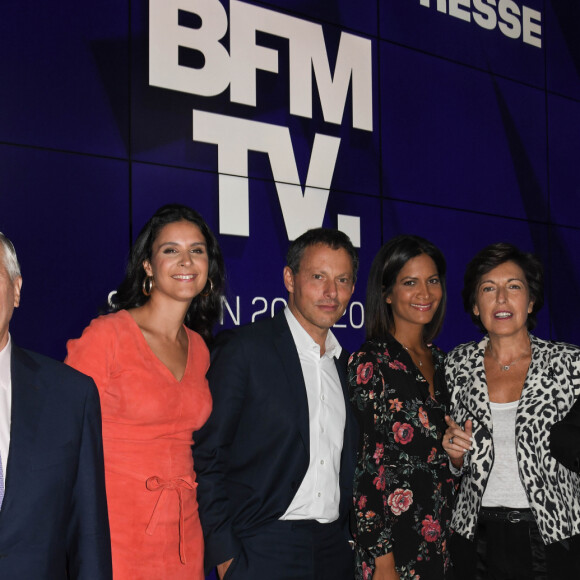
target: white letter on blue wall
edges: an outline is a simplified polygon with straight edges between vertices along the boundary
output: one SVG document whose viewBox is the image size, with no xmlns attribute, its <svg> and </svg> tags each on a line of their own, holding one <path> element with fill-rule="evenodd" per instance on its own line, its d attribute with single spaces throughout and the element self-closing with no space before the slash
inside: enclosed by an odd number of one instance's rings
<svg viewBox="0 0 580 580">
<path fill-rule="evenodd" d="M 341 139 L 316 133 L 314 141 L 304 192 L 300 183 L 289 128 L 280 126 L 194 110 L 193 115 L 193 140 L 216 144 L 218 150 L 220 234 L 249 236 L 248 152 L 255 151 L 268 154 L 283 216 L 289 240 L 293 240 L 307 230 L 322 225 Z"/>
</svg>

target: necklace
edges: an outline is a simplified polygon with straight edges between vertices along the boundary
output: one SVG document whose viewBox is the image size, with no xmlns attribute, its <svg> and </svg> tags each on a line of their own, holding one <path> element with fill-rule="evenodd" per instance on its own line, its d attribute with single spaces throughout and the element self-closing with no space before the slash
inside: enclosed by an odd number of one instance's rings
<svg viewBox="0 0 580 580">
<path fill-rule="evenodd" d="M 523 354 L 508 364 L 501 363 L 493 351 L 491 347 L 491 343 L 488 343 L 488 349 L 493 359 L 497 362 L 499 366 L 501 371 L 509 371 L 512 366 L 524 358 L 531 354 L 531 349 L 527 351 Z"/>
<path fill-rule="evenodd" d="M 406 351 L 408 352 L 411 357 L 412 361 L 413 360 L 413 356 L 411 352 L 408 347 L 401 343 L 401 344 Z M 422 361 L 418 357 L 419 356 L 415 355 L 417 358 L 417 361 L 419 365 L 419 367 L 422 367 L 423 365 Z"/>
</svg>

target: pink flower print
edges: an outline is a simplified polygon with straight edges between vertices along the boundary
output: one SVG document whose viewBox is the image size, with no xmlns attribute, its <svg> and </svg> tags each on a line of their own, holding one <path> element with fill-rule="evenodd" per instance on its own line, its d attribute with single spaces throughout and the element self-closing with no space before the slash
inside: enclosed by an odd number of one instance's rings
<svg viewBox="0 0 580 580">
<path fill-rule="evenodd" d="M 380 465 L 377 477 L 374 478 L 373 483 L 375 486 L 377 490 L 384 490 L 386 486 L 386 476 L 384 466 Z"/>
<path fill-rule="evenodd" d="M 403 444 L 409 443 L 413 438 L 414 430 L 412 426 L 407 423 L 396 422 L 393 426 L 392 430 L 395 436 L 395 442 Z"/>
<path fill-rule="evenodd" d="M 372 578 L 373 572 L 372 568 L 367 565 L 365 561 L 362 564 L 362 574 L 363 580 L 371 580 Z"/>
<path fill-rule="evenodd" d="M 394 492 L 389 495 L 388 500 L 388 504 L 390 508 L 392 513 L 396 516 L 398 516 L 402 513 L 407 511 L 413 502 L 413 494 L 412 490 L 400 488 L 397 488 Z"/>
<path fill-rule="evenodd" d="M 418 411 L 418 413 L 419 419 L 422 425 L 425 429 L 429 429 L 429 423 L 428 416 L 425 410 L 421 407 L 420 407 Z"/>
<path fill-rule="evenodd" d="M 380 443 L 377 443 L 375 452 L 373 456 L 377 465 L 379 464 L 384 455 L 384 444 Z"/>
<path fill-rule="evenodd" d="M 367 501 L 367 497 L 366 495 L 361 495 L 359 498 L 358 503 L 358 507 L 361 511 L 366 505 Z"/>
<path fill-rule="evenodd" d="M 389 410 L 392 411 L 397 411 L 397 412 L 401 410 L 403 406 L 403 403 L 396 398 L 396 399 L 389 400 L 390 406 Z"/>
<path fill-rule="evenodd" d="M 399 361 L 395 360 L 396 361 L 389 362 L 389 367 L 392 369 L 397 370 L 401 370 L 406 371 L 407 369 L 406 365 Z"/>
<path fill-rule="evenodd" d="M 441 533 L 441 529 L 440 525 L 438 521 L 433 519 L 432 515 L 427 515 L 425 519 L 422 522 L 422 528 L 421 532 L 423 536 L 427 542 L 435 542 L 440 537 Z"/>
<path fill-rule="evenodd" d="M 431 451 L 427 459 L 427 463 L 431 463 L 435 459 L 437 451 L 437 449 L 436 447 L 432 447 Z"/>
<path fill-rule="evenodd" d="M 362 363 L 358 365 L 357 370 L 357 384 L 367 384 L 373 375 L 373 364 L 370 362 L 364 364 Z"/>
</svg>

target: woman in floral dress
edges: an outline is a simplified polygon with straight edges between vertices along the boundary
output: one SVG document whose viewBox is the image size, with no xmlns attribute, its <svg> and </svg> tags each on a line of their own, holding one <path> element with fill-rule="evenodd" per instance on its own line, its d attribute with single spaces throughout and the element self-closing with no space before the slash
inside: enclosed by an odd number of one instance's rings
<svg viewBox="0 0 580 580">
<path fill-rule="evenodd" d="M 356 557 L 357 561 L 356 578 L 366 580 L 446 579 L 450 566 L 447 545 L 454 487 L 454 481 L 448 466 L 448 458 L 442 447 L 442 437 L 446 427 L 447 392 L 444 379 L 444 353 L 429 342 L 437 335 L 443 322 L 446 298 L 444 257 L 434 245 L 421 237 L 404 235 L 393 239 L 383 246 L 373 261 L 368 282 L 365 315 L 367 341 L 349 360 L 349 378 L 352 402 L 362 431 L 354 485 Z"/>
</svg>

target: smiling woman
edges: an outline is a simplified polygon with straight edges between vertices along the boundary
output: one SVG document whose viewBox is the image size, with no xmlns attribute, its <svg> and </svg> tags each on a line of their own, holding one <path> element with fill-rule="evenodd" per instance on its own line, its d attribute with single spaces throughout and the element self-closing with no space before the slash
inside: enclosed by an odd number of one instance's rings
<svg viewBox="0 0 580 580">
<path fill-rule="evenodd" d="M 67 363 L 94 378 L 101 396 L 107 495 L 111 533 L 114 577 L 120 579 L 147 578 L 203 580 L 203 538 L 197 510 L 195 475 L 191 451 L 192 433 L 203 425 L 210 414 L 212 403 L 205 375 L 209 365 L 208 342 L 220 312 L 224 278 L 223 260 L 217 241 L 200 215 L 186 206 L 168 205 L 159 209 L 144 227 L 132 248 L 126 275 L 113 300 L 113 313 L 93 320 L 80 339 L 69 341 Z"/>
<path fill-rule="evenodd" d="M 569 550 L 569 543 L 580 531 L 580 476 L 559 465 L 549 452 L 549 434 L 551 426 L 568 411 L 580 393 L 580 349 L 572 345 L 542 341 L 529 333 L 535 327 L 536 315 L 543 303 L 543 269 L 537 258 L 509 244 L 499 243 L 482 249 L 466 267 L 463 294 L 464 307 L 478 327 L 488 334 L 483 340 L 459 346 L 448 355 L 446 373 L 451 399 L 451 417 L 443 442 L 453 467 L 462 480 L 452 519 L 451 550 L 456 580 L 476 580 L 488 578 L 493 569 L 494 578 L 554 579 L 578 577 L 578 550 Z"/>
<path fill-rule="evenodd" d="M 450 563 L 447 544 L 454 485 L 448 466 L 448 459 L 441 445 L 448 399 L 443 372 L 444 353 L 431 343 L 441 328 L 446 304 L 445 261 L 440 251 L 431 243 L 421 237 L 404 235 L 395 238 L 383 246 L 374 259 L 369 276 L 365 314 L 367 340 L 349 361 L 349 378 L 352 402 L 362 431 L 354 484 L 355 492 L 357 579 L 389 580 L 421 578 L 440 580 L 448 577 Z"/>
</svg>

